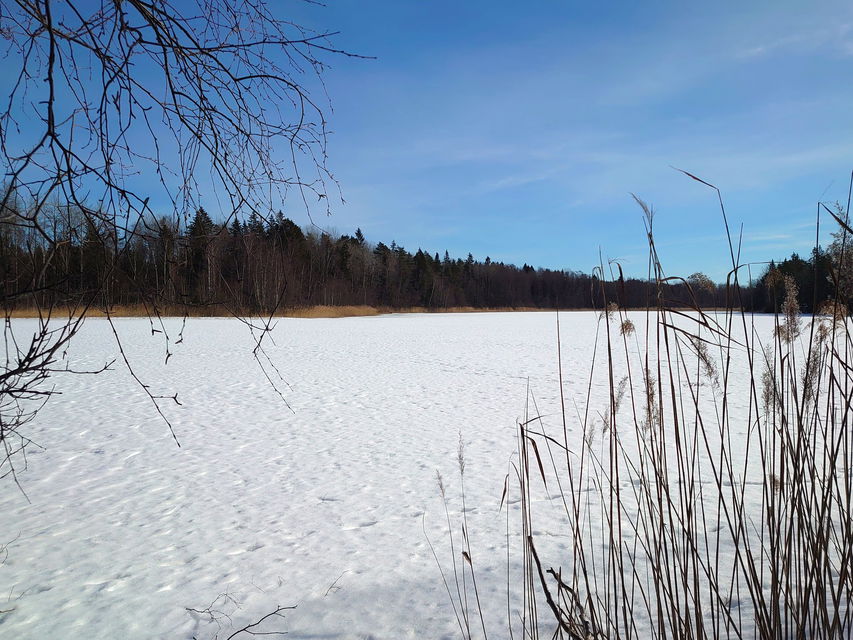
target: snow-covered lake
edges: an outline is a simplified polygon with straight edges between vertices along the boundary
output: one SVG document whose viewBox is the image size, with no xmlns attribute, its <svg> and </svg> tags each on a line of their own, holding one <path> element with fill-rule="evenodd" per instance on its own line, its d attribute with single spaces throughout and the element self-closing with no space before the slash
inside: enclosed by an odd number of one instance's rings
<svg viewBox="0 0 853 640">
<path fill-rule="evenodd" d="M 460 431 L 465 445 L 465 487 L 471 542 L 487 624 L 497 630 L 506 628 L 506 512 L 498 508 L 529 386 L 546 423 L 560 423 L 555 313 L 510 313 L 395 315 L 364 318 L 278 320 L 265 351 L 288 384 L 280 384 L 288 409 L 252 356 L 253 339 L 245 326 L 230 319 L 190 319 L 166 367 L 162 335 L 152 335 L 146 319 L 115 320 L 134 370 L 155 395 L 177 395 L 182 404 L 161 404 L 183 446 L 178 447 L 146 396 L 119 362 L 101 376 L 63 375 L 53 378 L 61 394 L 52 399 L 27 429 L 43 450 L 31 446 L 21 481 L 27 497 L 7 481 L 0 496 L 0 543 L 9 542 L 7 560 L 0 568 L 0 611 L 0 636 L 11 638 L 204 638 L 223 637 L 279 606 L 296 606 L 278 626 L 294 638 L 456 638 L 460 633 L 426 537 L 448 569 L 450 562 L 447 528 L 435 471 L 445 479 L 451 517 L 457 523 L 461 509 L 457 449 Z M 570 417 L 585 406 L 598 315 L 578 312 L 561 314 L 563 382 Z M 76 369 L 96 368 L 119 354 L 107 321 L 92 319 L 75 340 L 67 358 Z M 205 610 L 219 595 L 219 623 L 187 609 Z M 604 410 L 605 387 L 591 395 Z M 174 342 L 181 321 L 168 320 Z M 15 331 L 25 332 L 30 321 L 20 320 Z"/>
</svg>

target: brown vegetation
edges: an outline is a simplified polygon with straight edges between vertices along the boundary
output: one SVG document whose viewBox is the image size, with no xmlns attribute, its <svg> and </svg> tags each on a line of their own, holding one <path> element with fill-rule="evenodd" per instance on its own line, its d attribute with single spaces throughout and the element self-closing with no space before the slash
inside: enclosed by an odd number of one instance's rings
<svg viewBox="0 0 853 640">
<path fill-rule="evenodd" d="M 279 308 L 272 317 L 311 318 L 332 318 L 373 316 L 396 313 L 468 313 L 553 311 L 531 307 L 449 307 L 445 308 L 435 307 L 379 307 L 367 305 L 317 305 L 292 308 Z M 224 306 L 218 305 L 184 307 L 180 306 L 168 306 L 158 309 L 160 317 L 233 317 L 232 313 Z M 86 313 L 86 317 L 149 317 L 152 310 L 141 304 L 117 305 L 108 308 L 89 308 Z M 9 318 L 38 318 L 44 316 L 44 310 L 34 307 L 11 310 Z M 58 307 L 53 309 L 53 317 L 79 317 L 80 310 L 70 307 Z M 573 311 L 586 311 L 582 309 Z"/>
<path fill-rule="evenodd" d="M 726 291 L 730 306 L 722 313 L 708 314 L 697 303 L 689 314 L 659 301 L 648 308 L 642 328 L 626 332 L 624 306 L 607 306 L 598 318 L 597 355 L 589 365 L 585 404 L 568 409 L 562 381 L 559 327 L 557 361 L 562 412 L 553 423 L 540 413 L 531 392 L 517 429 L 518 446 L 500 503 L 507 508 L 507 637 L 577 640 L 679 639 L 690 640 L 817 638 L 843 640 L 853 637 L 853 409 L 853 327 L 846 316 L 847 300 L 840 298 L 822 308 L 825 314 L 803 319 L 797 301 L 797 283 L 789 276 L 779 282 L 786 295 L 772 326 L 761 328 L 744 309 L 736 251 L 732 248 L 732 274 Z M 465 598 L 464 584 L 473 584 L 475 569 L 470 553 L 461 560 L 454 556 L 453 570 L 462 574 L 462 596 L 447 589 L 464 639 L 480 636 L 474 621 L 480 605 Z M 653 280 L 661 286 L 667 281 L 655 252 L 651 209 L 638 200 L 647 215 Z M 523 573 L 523 580 L 510 580 L 511 571 Z M 522 566 L 509 567 L 511 554 Z"/>
</svg>

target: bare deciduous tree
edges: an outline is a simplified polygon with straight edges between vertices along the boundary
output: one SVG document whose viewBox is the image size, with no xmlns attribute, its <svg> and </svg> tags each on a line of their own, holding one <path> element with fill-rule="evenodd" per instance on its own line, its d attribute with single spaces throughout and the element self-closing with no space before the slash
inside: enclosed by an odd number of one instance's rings
<svg viewBox="0 0 853 640">
<path fill-rule="evenodd" d="M 47 377 L 68 367 L 61 363 L 64 350 L 115 275 L 133 280 L 122 261 L 122 252 L 141 236 L 163 233 L 163 217 L 184 218 L 199 205 L 199 193 L 216 200 L 227 218 L 251 214 L 264 217 L 290 195 L 310 212 L 316 205 L 327 211 L 327 188 L 336 184 L 326 165 L 326 99 L 321 78 L 328 55 L 351 55 L 331 46 L 332 33 L 315 33 L 279 16 L 279 5 L 256 0 L 4 0 L 0 9 L 0 24 L 11 81 L 8 101 L 0 107 L 0 145 L 5 178 L 0 200 L 0 242 L 14 235 L 26 249 L 28 269 L 5 278 L 0 296 L 5 314 L 6 356 L 0 376 L 0 441 L 4 446 L 0 475 L 14 475 L 16 459 L 30 441 L 20 430 L 51 392 Z M 69 246 L 109 248 L 110 262 L 96 280 L 59 311 L 55 297 L 41 294 L 62 289 Z M 36 310 L 39 319 L 34 331 L 16 331 L 10 316 L 23 298 Z M 0 253 L 0 270 L 9 271 L 12 261 Z M 148 306 L 152 325 L 158 320 L 156 303 Z M 142 385 L 159 411 L 159 398 Z M 169 210 L 156 213 L 151 198 Z"/>
</svg>

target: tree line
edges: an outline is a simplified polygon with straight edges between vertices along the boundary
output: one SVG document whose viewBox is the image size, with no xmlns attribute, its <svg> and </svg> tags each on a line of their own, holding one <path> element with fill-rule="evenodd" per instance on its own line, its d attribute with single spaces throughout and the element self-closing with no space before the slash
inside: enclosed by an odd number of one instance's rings
<svg viewBox="0 0 853 640">
<path fill-rule="evenodd" d="M 615 264 L 591 273 L 522 266 L 468 256 L 463 258 L 417 249 L 414 253 L 395 243 L 369 243 L 359 228 L 351 235 L 334 236 L 317 228 L 302 228 L 280 212 L 265 219 L 253 214 L 244 223 L 237 219 L 218 225 L 202 207 L 185 224 L 166 217 L 139 222 L 130 230 L 101 216 L 88 215 L 73 206 L 42 207 L 37 217 L 4 215 L 0 220 L 0 284 L 6 307 L 19 309 L 55 305 L 101 307 L 144 305 L 150 310 L 172 310 L 179 306 L 191 313 L 267 314 L 288 309 L 321 305 L 364 305 L 393 309 L 419 307 L 434 310 L 462 307 L 485 308 L 600 309 L 613 302 L 624 308 L 642 308 L 656 303 L 661 290 L 649 280 L 621 277 Z M 694 299 L 705 307 L 726 305 L 726 289 L 697 274 L 686 281 L 674 281 L 663 288 L 667 303 L 689 305 Z M 1 220 L 34 219 L 31 225 L 4 224 Z M 22 206 L 14 198 L 9 206 Z"/>
<path fill-rule="evenodd" d="M 806 258 L 795 252 L 781 261 L 770 261 L 750 288 L 746 301 L 747 309 L 755 312 L 774 313 L 781 310 L 789 293 L 794 295 L 801 312 L 811 314 L 825 311 L 828 303 L 840 303 L 842 308 L 848 308 L 853 300 L 853 236 L 850 232 L 846 210 L 839 204 L 835 204 L 836 218 L 842 222 L 834 233 L 828 247 L 816 246 Z"/>
</svg>

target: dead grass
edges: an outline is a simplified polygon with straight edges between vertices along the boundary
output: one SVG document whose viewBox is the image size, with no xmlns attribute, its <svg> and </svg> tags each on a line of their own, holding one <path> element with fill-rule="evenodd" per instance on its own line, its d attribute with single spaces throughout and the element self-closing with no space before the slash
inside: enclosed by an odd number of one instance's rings
<svg viewBox="0 0 853 640">
<path fill-rule="evenodd" d="M 86 312 L 87 317 L 146 317 L 154 315 L 154 309 L 141 304 L 115 305 L 108 308 L 100 307 L 91 307 Z M 6 315 L 11 318 L 37 318 L 47 316 L 56 317 L 78 317 L 82 311 L 79 307 L 61 306 L 55 306 L 49 309 L 33 307 L 13 309 L 6 311 Z M 181 317 L 185 316 L 202 317 L 231 316 L 224 308 L 217 306 L 185 308 L 177 305 L 164 307 L 158 307 L 156 311 L 160 316 L 169 317 Z"/>
<path fill-rule="evenodd" d="M 302 308 L 282 310 L 281 315 L 285 317 L 302 318 L 329 318 L 352 317 L 374 316 L 382 313 L 378 308 L 366 305 L 355 305 L 337 306 L 323 305 Z"/>
<path fill-rule="evenodd" d="M 521 625 L 515 637 L 575 640 L 639 640 L 808 639 L 849 640 L 853 635 L 853 433 L 849 427 L 853 405 L 853 326 L 834 310 L 845 307 L 844 300 L 829 301 L 827 316 L 801 317 L 795 281 L 784 277 L 786 300 L 772 332 L 758 332 L 740 303 L 738 251 L 732 250 L 732 275 L 725 298 L 736 302 L 725 313 L 710 315 L 696 305 L 689 314 L 666 307 L 661 294 L 638 332 L 611 331 L 625 321 L 618 308 L 608 308 L 600 315 L 595 354 L 590 362 L 585 405 L 574 414 L 566 412 L 558 329 L 557 363 L 562 416 L 551 425 L 535 412 L 518 423 L 518 449 L 510 476 L 519 479 L 504 495 L 520 503 L 520 520 L 513 528 L 525 577 L 511 596 L 520 604 L 506 626 Z M 544 489 L 558 507 L 564 545 L 553 544 L 539 513 L 533 514 L 531 492 Z M 651 208 L 637 198 L 646 215 L 652 272 L 659 287 L 668 282 L 655 251 Z M 605 424 L 595 439 L 596 412 Z M 594 395 L 594 389 L 608 389 L 609 398 Z M 587 436 L 575 444 L 573 429 Z"/>
<path fill-rule="evenodd" d="M 669 280 L 659 262 L 652 230 L 653 210 L 637 198 L 646 215 L 651 271 L 660 293 L 636 326 L 617 305 L 609 305 L 599 313 L 585 396 L 565 395 L 559 316 L 556 324 L 557 414 L 540 412 L 530 387 L 517 428 L 517 449 L 511 459 L 499 506 L 506 512 L 506 622 L 499 637 L 564 640 L 850 640 L 853 636 L 853 463 L 853 325 L 845 314 L 847 300 L 829 300 L 820 316 L 801 317 L 794 279 L 781 278 L 787 299 L 772 328 L 754 324 L 742 303 L 740 250 L 729 237 L 732 269 L 725 293 L 732 306 L 712 315 L 694 299 L 690 313 L 666 306 L 662 289 Z M 444 583 L 465 640 L 482 637 L 474 623 L 483 610 L 467 588 L 475 579 L 463 497 L 461 530 L 464 546 L 460 555 L 451 542 L 452 568 L 462 588 L 453 593 L 450 579 Z M 708 284 L 694 273 L 691 291 Z M 571 376 L 583 376 L 573 361 Z M 726 221 L 722 198 L 717 190 L 721 213 Z"/>
<path fill-rule="evenodd" d="M 533 307 L 492 307 L 486 308 L 464 307 L 431 308 L 423 307 L 408 307 L 400 308 L 363 305 L 318 305 L 305 307 L 281 309 L 273 315 L 279 317 L 306 318 L 326 318 L 363 317 L 394 313 L 470 313 L 554 311 Z M 233 313 L 223 306 L 215 305 L 199 307 L 184 307 L 175 305 L 157 309 L 160 315 L 166 317 L 233 317 Z M 133 305 L 116 305 L 109 308 L 109 315 L 105 308 L 90 308 L 86 314 L 91 317 L 149 317 L 153 309 L 140 304 Z M 29 308 L 9 310 L 8 318 L 37 318 L 46 314 L 45 309 Z M 57 317 L 76 317 L 79 313 L 79 309 L 68 307 L 54 307 L 50 315 Z M 248 314 L 252 315 L 269 315 L 267 314 Z"/>
</svg>

